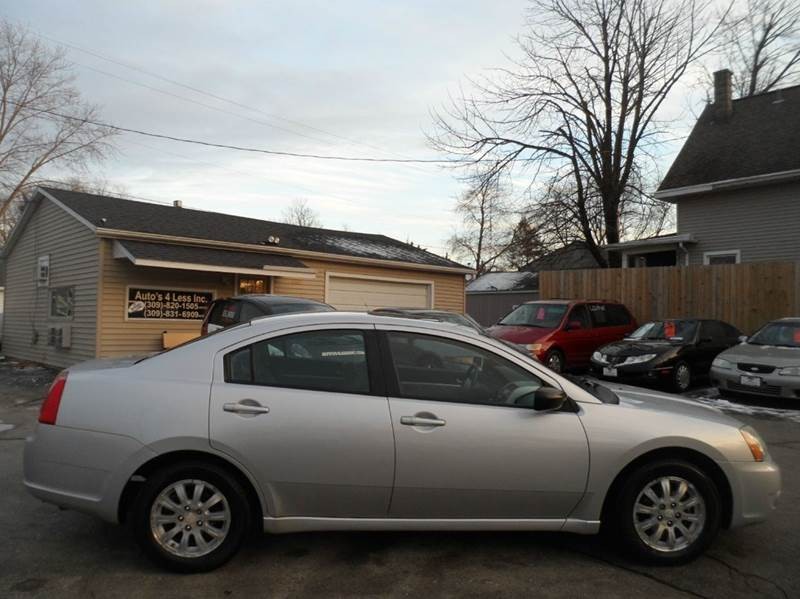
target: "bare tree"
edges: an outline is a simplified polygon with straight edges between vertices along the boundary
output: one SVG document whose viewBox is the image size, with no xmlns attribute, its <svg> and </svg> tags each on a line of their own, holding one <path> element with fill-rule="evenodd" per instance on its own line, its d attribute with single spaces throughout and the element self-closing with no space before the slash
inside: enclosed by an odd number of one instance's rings
<svg viewBox="0 0 800 599">
<path fill-rule="evenodd" d="M 623 209 L 626 196 L 641 204 L 657 205 L 639 184 L 656 168 L 653 152 L 662 128 L 656 117 L 665 99 L 692 64 L 712 50 L 718 25 L 705 24 L 712 0 L 536 0 L 525 33 L 518 41 L 522 57 L 509 67 L 473 83 L 477 91 L 471 95 L 462 94 L 434 116 L 438 132 L 431 137 L 434 145 L 468 164 L 487 164 L 483 175 L 490 180 L 502 173 L 517 178 L 528 177 L 532 185 L 542 175 L 560 190 L 557 204 L 540 207 L 549 210 L 557 208 L 563 213 L 554 216 L 573 224 L 576 237 L 585 241 L 600 264 L 608 264 L 599 245 L 621 241 L 630 215 Z"/>
<path fill-rule="evenodd" d="M 44 45 L 25 30 L 4 20 L 0 21 L 0 241 L 4 239 L 18 214 L 25 192 L 34 186 L 44 168 L 57 167 L 75 172 L 84 172 L 91 162 L 104 158 L 112 149 L 110 142 L 113 131 L 92 123 L 97 120 L 97 108 L 83 100 L 79 92 L 73 85 L 74 77 L 61 49 L 53 49 Z"/>
<path fill-rule="evenodd" d="M 797 83 L 800 79 L 800 4 L 795 0 L 747 0 L 744 12 L 729 19 L 731 25 L 726 30 L 726 43 L 723 53 L 724 65 L 734 73 L 734 86 L 740 98 L 769 91 L 785 85 Z"/>
<path fill-rule="evenodd" d="M 461 219 L 461 228 L 448 240 L 448 247 L 456 259 L 466 262 L 474 267 L 478 276 L 496 269 L 502 262 L 503 257 L 509 252 L 513 239 L 513 231 L 509 224 L 508 219 L 512 213 L 505 190 L 496 180 L 490 181 L 480 178 L 477 185 L 469 189 L 457 200 L 455 211 Z"/>
<path fill-rule="evenodd" d="M 296 199 L 283 211 L 283 220 L 287 223 L 307 227 L 322 227 L 318 213 L 314 209 L 310 207 L 307 200 L 303 199 Z"/>
<path fill-rule="evenodd" d="M 512 269 L 519 269 L 527 265 L 546 254 L 547 250 L 538 226 L 530 217 L 521 217 L 517 223 L 512 232 L 511 242 L 505 260 Z"/>
</svg>

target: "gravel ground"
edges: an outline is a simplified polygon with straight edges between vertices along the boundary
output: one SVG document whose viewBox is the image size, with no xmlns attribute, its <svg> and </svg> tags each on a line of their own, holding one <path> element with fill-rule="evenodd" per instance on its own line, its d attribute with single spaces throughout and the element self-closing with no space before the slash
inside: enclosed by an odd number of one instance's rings
<svg viewBox="0 0 800 599">
<path fill-rule="evenodd" d="M 187 597 L 450 596 L 625 597 L 633 596 L 734 598 L 772 597 L 786 599 L 800 596 L 800 572 L 796 566 L 800 550 L 800 475 L 796 466 L 800 461 L 800 410 L 766 402 L 720 400 L 712 389 L 699 388 L 687 394 L 700 402 L 715 404 L 759 429 L 784 472 L 784 494 L 777 513 L 765 524 L 723 532 L 708 553 L 694 562 L 680 568 L 648 568 L 620 559 L 605 538 L 525 533 L 329 533 L 255 537 L 229 565 L 213 573 L 188 577 L 168 574 L 152 566 L 139 551 L 126 530 L 75 512 L 63 511 L 30 497 L 22 486 L 21 459 L 25 435 L 32 433 L 41 397 L 56 372 L 32 365 L 0 361 L 0 539 L 0 597 Z"/>
</svg>

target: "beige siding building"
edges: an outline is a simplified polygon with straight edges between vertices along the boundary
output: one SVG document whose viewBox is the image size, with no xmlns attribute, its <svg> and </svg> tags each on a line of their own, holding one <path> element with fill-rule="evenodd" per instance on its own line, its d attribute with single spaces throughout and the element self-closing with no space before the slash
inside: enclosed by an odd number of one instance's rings
<svg viewBox="0 0 800 599">
<path fill-rule="evenodd" d="M 63 367 L 94 357 L 114 357 L 148 353 L 164 349 L 166 339 L 183 339 L 198 335 L 206 308 L 213 299 L 257 291 L 320 300 L 342 310 L 362 311 L 380 307 L 433 308 L 463 313 L 465 277 L 470 269 L 421 249 L 383 236 L 310 228 L 43 187 L 38 191 L 4 250 L 7 263 L 3 350 L 7 356 Z"/>
</svg>

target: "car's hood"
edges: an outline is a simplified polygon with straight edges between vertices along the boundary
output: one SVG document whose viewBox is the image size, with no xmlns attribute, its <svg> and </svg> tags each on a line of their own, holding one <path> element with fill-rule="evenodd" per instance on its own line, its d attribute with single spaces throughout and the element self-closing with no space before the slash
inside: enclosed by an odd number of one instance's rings
<svg viewBox="0 0 800 599">
<path fill-rule="evenodd" d="M 555 328 L 545 328 L 529 326 L 513 326 L 497 324 L 487 329 L 487 332 L 493 337 L 514 343 L 523 344 L 528 344 L 533 343 L 553 332 Z"/>
<path fill-rule="evenodd" d="M 702 419 L 739 428 L 744 424 L 727 415 L 717 408 L 703 404 L 693 400 L 676 395 L 648 389 L 613 383 L 604 382 L 603 384 L 613 390 L 618 396 L 620 400 L 620 405 L 629 408 L 645 410 L 651 412 L 676 414 L 689 417 Z"/>
<path fill-rule="evenodd" d="M 740 362 L 749 362 L 774 366 L 779 367 L 796 366 L 800 366 L 800 348 L 794 348 L 780 347 L 765 345 L 755 345 L 745 343 L 730 348 L 721 353 L 720 357 L 735 363 Z"/>
<path fill-rule="evenodd" d="M 118 358 L 100 359 L 86 361 L 69 367 L 69 370 L 73 372 L 81 372 L 121 368 L 126 368 L 131 366 L 147 356 L 148 355 L 141 355 L 137 356 L 130 356 Z"/>
<path fill-rule="evenodd" d="M 661 341 L 657 340 L 623 340 L 605 345 L 599 351 L 604 354 L 614 357 L 618 356 L 622 357 L 643 355 L 646 354 L 660 354 L 680 346 L 665 340 Z"/>
</svg>

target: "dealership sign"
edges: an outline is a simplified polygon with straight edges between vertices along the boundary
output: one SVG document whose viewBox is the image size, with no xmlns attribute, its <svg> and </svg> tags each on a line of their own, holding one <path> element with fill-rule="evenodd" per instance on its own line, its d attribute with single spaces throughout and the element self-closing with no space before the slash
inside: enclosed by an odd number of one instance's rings
<svg viewBox="0 0 800 599">
<path fill-rule="evenodd" d="M 128 319 L 139 320 L 202 320 L 213 299 L 213 292 L 185 290 L 156 289 L 129 287 L 127 295 L 127 306 L 126 313 Z"/>
</svg>

